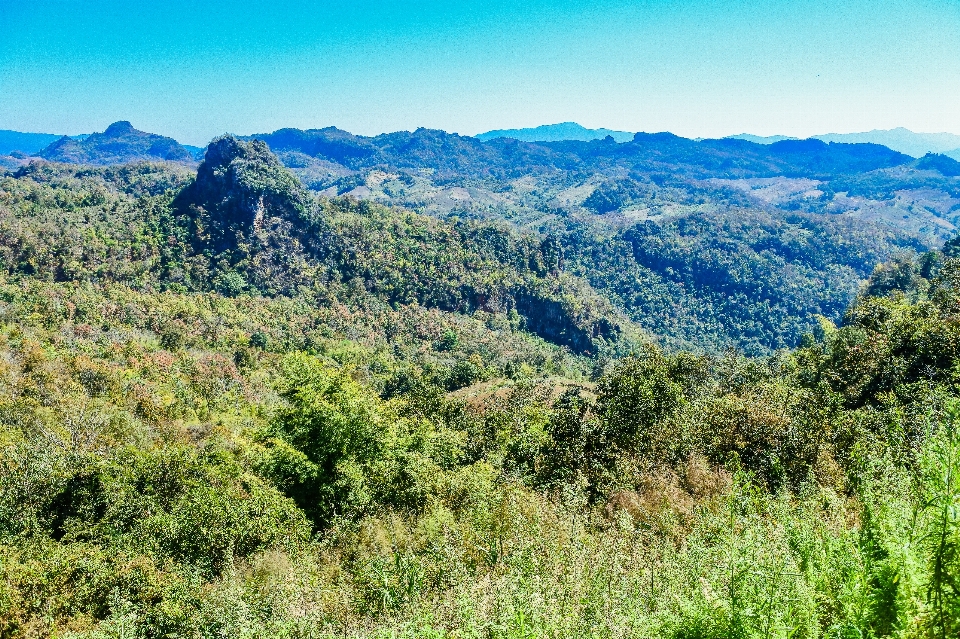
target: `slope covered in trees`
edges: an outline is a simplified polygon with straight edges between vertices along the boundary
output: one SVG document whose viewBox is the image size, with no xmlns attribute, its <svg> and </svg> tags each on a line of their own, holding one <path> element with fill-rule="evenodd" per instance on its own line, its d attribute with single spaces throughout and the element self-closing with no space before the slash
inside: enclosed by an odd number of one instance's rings
<svg viewBox="0 0 960 639">
<path fill-rule="evenodd" d="M 560 271 L 557 247 L 551 241 L 490 223 L 446 222 L 345 199 L 317 201 L 260 142 L 245 143 L 226 136 L 212 144 L 195 180 L 186 170 L 145 164 L 93 169 L 34 163 L 4 181 L 2 268 L 12 276 L 29 276 L 57 281 L 132 282 L 146 290 L 215 291 L 231 296 L 253 294 L 369 299 L 395 305 L 417 305 L 451 312 L 514 315 L 533 332 L 582 354 L 626 347 L 640 336 L 629 320 L 582 279 Z"/>
<path fill-rule="evenodd" d="M 438 219 L 348 199 L 315 199 L 261 143 L 225 138 L 213 142 L 199 171 L 147 164 L 91 168 L 37 163 L 0 179 L 0 635 L 12 637 L 386 637 L 951 637 L 960 632 L 960 443 L 956 370 L 960 349 L 960 264 L 956 240 L 923 255 L 903 254 L 879 269 L 836 324 L 822 318 L 796 349 L 761 358 L 662 349 L 642 337 L 616 301 L 641 267 L 662 275 L 661 291 L 688 290 L 691 318 L 701 300 L 735 299 L 737 285 L 763 301 L 763 273 L 818 275 L 827 263 L 859 269 L 888 250 L 838 220 L 833 228 L 806 213 L 756 220 L 709 215 L 618 228 L 602 225 L 539 236 L 490 222 Z M 751 252 L 746 272 L 721 240 L 735 234 Z"/>
<path fill-rule="evenodd" d="M 158 161 L 162 160 L 192 164 L 195 160 L 189 151 L 171 138 L 134 129 L 130 122 L 121 121 L 111 124 L 103 133 L 95 133 L 81 138 L 63 137 L 38 152 L 38 156 L 51 161 L 98 165 L 110 165 L 138 161 Z"/>
<path fill-rule="evenodd" d="M 876 145 L 787 140 L 766 146 L 742 140 L 690 140 L 667 134 L 639 134 L 625 144 L 607 140 L 531 143 L 502 139 L 486 141 L 424 129 L 365 137 L 330 128 L 304 131 L 289 128 L 259 136 L 307 189 L 330 201 L 340 197 L 404 208 L 466 229 L 466 220 L 479 220 L 479 227 L 530 231 L 551 255 L 549 286 L 591 287 L 585 297 L 605 307 L 599 313 L 628 318 L 669 346 L 719 351 L 731 344 L 755 355 L 797 345 L 821 315 L 836 322 L 874 266 L 903 250 L 920 252 L 936 247 L 955 232 L 960 202 L 959 164 L 942 155 L 915 159 Z M 192 256 L 163 275 L 189 288 L 230 285 L 237 292 L 250 285 L 263 292 L 288 292 L 314 276 L 313 266 L 325 249 L 317 219 L 281 223 L 271 249 L 273 232 L 250 234 L 255 244 L 233 247 L 221 256 L 212 275 L 206 258 Z M 430 303 L 468 310 L 492 303 L 496 308 L 523 305 L 557 315 L 512 284 L 509 300 L 482 288 Z M 148 157 L 140 147 L 121 146 L 135 155 L 105 154 L 110 141 L 87 139 L 96 156 L 61 154 L 56 157 L 72 162 L 116 162 L 128 157 Z M 181 210 L 179 219 L 204 223 L 204 213 Z M 583 330 L 560 341 L 587 348 Z M 191 240 L 191 253 L 220 252 L 225 246 L 202 247 Z M 304 252 L 278 250 L 288 239 L 295 239 Z M 15 171 L 30 160 L 10 157 L 5 164 Z M 617 331 L 597 326 L 596 333 L 607 339 Z M 136 144 L 147 144 L 149 135 L 136 132 Z M 456 255 L 443 266 L 456 273 Z M 495 259 L 528 259 L 499 252 Z M 543 326 L 537 331 L 554 335 L 559 329 Z M 297 197 L 311 202 L 315 196 L 302 192 Z M 272 283 L 259 282 L 266 268 Z M 447 241 L 437 234 L 430 241 Z"/>
<path fill-rule="evenodd" d="M 836 322 L 874 266 L 901 250 L 933 249 L 956 231 L 960 189 L 949 157 L 914 159 L 875 145 L 828 144 L 815 140 L 761 145 L 739 140 L 689 140 L 666 134 L 638 134 L 633 141 L 529 143 L 501 139 L 488 142 L 427 130 L 362 138 L 336 129 L 304 131 L 287 129 L 260 136 L 307 186 L 327 196 L 346 195 L 363 200 L 399 205 L 440 218 L 503 220 L 558 240 L 566 270 L 584 277 L 638 323 L 672 344 L 719 350 L 731 342 L 753 354 L 796 345 L 820 314 Z"/>
<path fill-rule="evenodd" d="M 729 343 L 755 354 L 793 345 L 823 316 L 836 322 L 874 266 L 899 250 L 925 250 L 934 242 L 923 229 L 888 225 L 863 211 L 853 215 L 760 202 L 751 186 L 745 192 L 735 180 L 692 183 L 681 178 L 652 178 L 640 174 L 596 187 L 579 211 L 556 209 L 536 225 L 539 231 L 516 230 L 499 215 L 445 217 L 445 222 L 368 205 L 373 195 L 354 200 L 315 198 L 285 170 L 266 147 L 224 139 L 212 145 L 195 183 L 178 195 L 172 205 L 159 196 L 161 188 L 181 189 L 189 178 L 178 168 L 73 169 L 36 166 L 22 168 L 15 176 L 31 189 L 39 182 L 74 199 L 73 175 L 100 192 L 131 200 L 140 194 L 110 180 L 143 170 L 159 179 L 150 209 L 129 201 L 127 208 L 150 211 L 135 222 L 155 228 L 152 248 L 151 277 L 163 285 L 237 293 L 244 291 L 287 294 L 320 282 L 362 280 L 368 292 L 396 303 L 413 301 L 450 311 L 517 310 L 540 335 L 584 352 L 595 337 L 614 342 L 630 320 L 669 345 L 721 350 Z M 855 174 L 832 181 L 845 198 L 906 199 L 905 192 L 930 192 L 949 179 L 929 171 L 901 169 L 899 174 Z M 83 265 L 91 274 L 104 267 L 89 260 Z M 762 182 L 760 191 L 785 192 Z M 952 200 L 939 203 L 945 217 Z"/>
</svg>

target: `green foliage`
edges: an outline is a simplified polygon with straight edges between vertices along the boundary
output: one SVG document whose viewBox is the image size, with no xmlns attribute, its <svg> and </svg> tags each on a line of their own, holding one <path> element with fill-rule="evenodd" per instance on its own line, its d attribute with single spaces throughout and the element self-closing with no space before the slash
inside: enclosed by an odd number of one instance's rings
<svg viewBox="0 0 960 639">
<path fill-rule="evenodd" d="M 917 595 L 924 594 L 925 622 L 929 636 L 944 638 L 956 635 L 960 630 L 960 434 L 958 430 L 958 405 L 952 404 L 946 420 L 924 451 L 920 464 L 920 497 L 916 506 L 917 529 L 914 533 L 918 546 L 921 574 Z"/>
<path fill-rule="evenodd" d="M 194 182 L 180 193 L 174 205 L 181 214 L 188 215 L 195 226 L 194 240 L 199 250 L 208 249 L 217 254 L 227 251 L 235 251 L 247 242 L 268 241 L 269 237 L 278 233 L 276 226 L 283 223 L 299 223 L 308 213 L 309 199 L 296 179 L 286 170 L 262 142 L 245 143 L 229 136 L 224 136 L 211 142 Z"/>
<path fill-rule="evenodd" d="M 683 368 L 664 359 L 661 354 L 655 352 L 643 357 L 631 357 L 617 362 L 613 370 L 601 379 L 597 389 L 596 413 L 602 426 L 596 434 L 598 441 L 593 444 L 595 448 L 616 448 L 637 452 L 645 456 L 670 459 L 670 451 L 663 448 L 664 433 L 654 432 L 654 429 L 667 429 L 670 419 L 680 408 L 684 401 Z"/>
<path fill-rule="evenodd" d="M 279 412 L 265 435 L 269 444 L 267 458 L 263 463 L 267 475 L 292 496 L 317 525 L 323 525 L 336 515 L 361 509 L 372 500 L 362 467 L 386 456 L 391 425 L 388 417 L 382 416 L 377 399 L 351 380 L 346 371 L 333 373 L 325 370 L 320 361 L 304 356 L 284 360 L 281 393 L 290 404 Z"/>
<path fill-rule="evenodd" d="M 0 637 L 316 636 L 406 637 L 953 637 L 960 631 L 960 449 L 957 375 L 960 262 L 940 253 L 906 256 L 877 270 L 839 327 L 820 316 L 800 348 L 767 358 L 675 352 L 632 341 L 631 324 L 603 299 L 599 265 L 635 258 L 633 243 L 592 255 L 557 235 L 546 240 L 485 222 L 437 220 L 346 199 L 317 200 L 305 193 L 261 146 L 224 138 L 197 183 L 161 168 L 75 169 L 40 165 L 2 182 L 4 276 L 0 276 Z M 756 283 L 730 275 L 775 264 L 795 227 L 762 233 L 748 267 L 728 261 L 698 236 L 717 220 L 675 224 L 692 231 L 682 243 L 662 229 L 633 235 L 645 260 L 666 259 L 685 285 L 732 295 Z M 814 231 L 796 239 L 798 261 L 816 257 Z M 573 268 L 601 283 L 592 288 Z"/>
<path fill-rule="evenodd" d="M 802 335 L 814 329 L 819 315 L 838 322 L 858 293 L 860 283 L 895 247 L 923 248 L 887 230 L 865 228 L 839 216 L 825 218 L 799 212 L 784 216 L 749 208 L 647 220 L 613 233 L 593 224 L 571 224 L 563 237 L 565 270 L 585 277 L 594 288 L 620 305 L 632 319 L 673 347 L 689 348 L 693 344 L 718 353 L 731 344 L 752 355 L 765 355 L 778 349 L 796 347 Z"/>
<path fill-rule="evenodd" d="M 98 165 L 108 165 L 140 161 L 168 161 L 192 164 L 194 159 L 188 150 L 171 138 L 135 130 L 130 122 L 120 121 L 112 124 L 102 133 L 94 133 L 82 139 L 77 139 L 65 136 L 41 150 L 37 155 L 51 161 Z"/>
<path fill-rule="evenodd" d="M 301 297 L 320 303 L 417 305 L 460 313 L 519 313 L 531 319 L 527 330 L 580 353 L 627 348 L 642 337 L 633 324 L 581 279 L 558 272 L 557 244 L 492 223 L 445 222 L 347 199 L 319 200 L 308 194 L 262 143 L 245 143 L 226 136 L 211 146 L 194 182 L 172 168 L 149 165 L 95 169 L 32 164 L 4 181 L 0 194 L 0 268 L 10 275 L 69 282 L 121 282 L 143 290 L 214 291 L 227 296 L 257 295 Z"/>
<path fill-rule="evenodd" d="M 837 323 L 871 270 L 899 250 L 924 251 L 938 246 L 954 228 L 959 183 L 946 158 L 917 160 L 877 145 L 829 145 L 814 140 L 762 145 L 732 139 L 691 141 L 668 134 L 643 135 L 620 145 L 611 141 L 527 143 L 504 139 L 483 141 L 424 129 L 367 138 L 328 128 L 306 131 L 287 129 L 260 136 L 305 183 L 319 192 L 402 206 L 440 218 L 507 220 L 518 228 L 535 228 L 558 242 L 544 267 L 579 275 L 638 323 L 672 347 L 707 349 L 718 353 L 731 343 L 755 356 L 797 346 L 821 314 Z"/>
</svg>

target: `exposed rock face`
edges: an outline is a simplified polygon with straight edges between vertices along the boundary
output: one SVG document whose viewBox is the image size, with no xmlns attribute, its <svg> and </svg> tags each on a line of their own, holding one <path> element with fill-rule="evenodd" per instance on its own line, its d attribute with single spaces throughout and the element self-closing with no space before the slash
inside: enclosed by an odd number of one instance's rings
<svg viewBox="0 0 960 639">
<path fill-rule="evenodd" d="M 249 243 L 254 236 L 263 236 L 269 228 L 286 223 L 298 226 L 307 219 L 312 201 L 295 176 L 288 172 L 262 141 L 243 142 L 231 136 L 225 136 L 212 141 L 199 168 L 196 181 L 178 196 L 176 206 L 180 212 L 191 216 L 197 222 L 197 238 L 206 248 L 218 253 Z"/>
<path fill-rule="evenodd" d="M 109 165 L 140 161 L 171 161 L 192 164 L 194 160 L 190 152 L 176 141 L 170 138 L 137 130 L 128 121 L 120 121 L 111 125 L 102 133 L 95 133 L 81 140 L 68 137 L 62 137 L 38 153 L 40 157 L 51 161 L 78 164 Z"/>
</svg>

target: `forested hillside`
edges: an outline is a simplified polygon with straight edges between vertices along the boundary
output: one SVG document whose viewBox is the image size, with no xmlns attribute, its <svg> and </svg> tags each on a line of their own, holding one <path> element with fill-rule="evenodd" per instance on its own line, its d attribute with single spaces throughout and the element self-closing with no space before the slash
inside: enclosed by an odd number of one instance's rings
<svg viewBox="0 0 960 639">
<path fill-rule="evenodd" d="M 129 121 L 114 122 L 103 132 L 77 138 L 64 136 L 35 154 L 50 161 L 98 165 L 107 165 L 138 161 L 155 161 L 162 160 L 192 164 L 194 159 L 189 151 L 171 138 L 136 130 Z"/>
<path fill-rule="evenodd" d="M 366 138 L 332 128 L 307 131 L 287 129 L 261 136 L 307 186 L 328 196 L 341 195 L 405 207 L 441 218 L 503 220 L 557 239 L 566 269 L 587 279 L 635 321 L 671 346 L 721 350 L 729 343 L 756 355 L 795 345 L 821 315 L 837 322 L 874 266 L 901 250 L 925 251 L 953 235 L 960 200 L 959 163 L 942 155 L 916 159 L 876 145 L 824 143 L 818 140 L 785 141 L 767 146 L 734 139 L 693 141 L 668 134 L 637 134 L 631 142 L 619 144 L 613 141 L 531 143 L 502 138 L 484 141 L 424 129 Z"/>
<path fill-rule="evenodd" d="M 690 207 L 688 212 L 630 220 L 627 209 L 553 209 L 534 226 L 484 215 L 428 215 L 352 197 L 318 196 L 285 167 L 264 141 L 215 139 L 198 169 L 175 163 L 98 166 L 34 162 L 0 176 L 0 637 L 475 637 L 953 637 L 960 633 L 960 395 L 960 247 L 898 225 L 827 210 L 838 197 L 899 198 L 906 183 L 919 191 L 952 188 L 951 177 L 918 164 L 861 171 L 859 162 L 899 162 L 888 150 L 827 150 L 828 159 L 860 167 L 816 186 L 829 198 L 791 209 L 780 200 L 782 179 L 746 190 L 741 183 L 632 176 L 594 198 Z"/>
<path fill-rule="evenodd" d="M 530 143 L 501 138 L 487 141 L 423 129 L 364 138 L 331 128 L 306 131 L 287 129 L 259 136 L 308 190 L 296 197 L 313 200 L 317 194 L 338 211 L 351 200 L 395 206 L 444 221 L 435 229 L 455 228 L 461 234 L 505 233 L 541 247 L 551 273 L 542 284 L 582 290 L 591 305 L 602 304 L 617 326 L 627 320 L 668 347 L 720 352 L 731 344 L 749 354 L 764 354 L 797 345 L 803 334 L 817 327 L 820 315 L 836 323 L 874 267 L 901 251 L 927 251 L 953 235 L 960 198 L 960 163 L 941 155 L 915 159 L 876 145 L 787 140 L 769 146 L 735 139 L 694 141 L 667 134 L 638 134 L 626 144 L 607 140 Z M 55 144 L 40 154 L 60 161 L 114 165 L 123 161 L 175 157 L 190 167 L 189 152 L 168 139 L 137 131 L 119 122 L 102 134 Z M 302 256 L 269 249 L 253 261 L 297 259 L 300 266 L 273 264 L 272 283 L 247 282 L 246 262 L 232 273 L 210 271 L 210 264 L 197 257 L 193 271 L 180 265 L 155 277 L 203 291 L 229 280 L 236 290 L 289 293 L 300 282 L 316 280 L 314 270 L 325 248 L 316 243 Z M 488 290 L 460 290 L 465 299 L 434 300 L 447 310 L 470 310 L 487 304 L 499 309 L 536 304 L 513 279 L 509 300 Z M 510 246 L 485 254 L 496 260 L 527 260 L 526 248 Z M 290 227 L 290 237 L 323 237 L 313 221 Z M 8 158 L 9 169 L 26 178 L 30 158 Z M 584 351 L 586 337 L 569 335 L 558 341 Z M 533 267 L 530 276 L 544 279 L 544 267 Z M 614 333 L 599 327 L 597 335 L 608 341 Z M 234 250 L 225 264 L 244 260 Z M 447 269 L 461 257 L 446 255 Z M 482 240 L 488 252 L 499 240 Z M 441 232 L 430 241 L 446 242 Z M 381 231 L 370 229 L 365 242 Z M 193 243 L 190 251 L 209 251 Z M 417 224 L 435 224 L 416 216 Z"/>
<path fill-rule="evenodd" d="M 319 201 L 304 190 L 263 145 L 224 138 L 212 144 L 195 180 L 186 170 L 146 164 L 97 169 L 35 163 L 17 172 L 4 183 L 3 251 L 0 266 L 12 276 L 26 275 L 52 281 L 127 282 L 146 290 L 215 291 L 225 295 L 318 296 L 322 299 L 368 299 L 387 304 L 416 305 L 469 315 L 477 311 L 518 317 L 529 330 L 579 353 L 596 353 L 637 338 L 640 332 L 586 282 L 559 270 L 558 253 L 550 240 L 519 234 L 504 226 L 475 222 L 451 223 L 345 199 Z"/>
</svg>

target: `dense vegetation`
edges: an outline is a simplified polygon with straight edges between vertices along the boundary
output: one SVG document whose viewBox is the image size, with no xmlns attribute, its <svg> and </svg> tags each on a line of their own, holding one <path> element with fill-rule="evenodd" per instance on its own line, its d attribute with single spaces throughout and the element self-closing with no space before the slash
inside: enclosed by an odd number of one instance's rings
<svg viewBox="0 0 960 639">
<path fill-rule="evenodd" d="M 797 346 L 802 335 L 816 327 L 820 315 L 838 323 L 865 276 L 900 250 L 924 251 L 938 246 L 956 231 L 960 209 L 960 164 L 945 156 L 929 155 L 918 160 L 877 145 L 785 140 L 768 146 L 738 139 L 691 140 L 668 134 L 638 134 L 629 138 L 531 143 L 507 139 L 477 139 L 423 129 L 366 137 L 329 128 L 306 131 L 287 129 L 249 138 L 263 141 L 307 188 L 328 198 L 346 196 L 365 202 L 395 205 L 446 221 L 462 232 L 465 220 L 479 220 L 483 229 L 532 231 L 549 244 L 550 269 L 590 284 L 596 291 L 585 296 L 611 306 L 669 347 L 721 351 L 731 344 L 749 354 L 769 354 L 780 348 Z M 58 141 L 38 155 L 59 162 L 106 165 L 142 160 L 174 159 L 190 165 L 190 152 L 170 139 L 137 131 L 121 121 L 100 134 Z M 269 283 L 261 292 L 285 291 L 314 276 L 300 269 L 324 249 L 315 240 L 305 260 L 283 264 L 285 252 L 273 250 L 254 261 L 274 260 Z M 317 238 L 316 217 L 309 215 L 287 229 L 300 237 Z M 187 290 L 204 286 L 205 266 L 166 275 L 196 278 Z M 32 160 L 22 154 L 0 158 L 0 167 L 16 171 Z M 245 262 L 217 281 L 240 287 Z M 564 337 L 578 351 L 586 350 L 587 335 L 582 331 Z M 510 303 L 544 308 L 518 292 L 515 279 Z M 557 336 L 556 327 L 542 326 L 536 332 Z M 474 291 L 477 305 L 490 291 Z M 617 331 L 598 329 L 606 340 Z M 283 246 L 288 236 L 282 233 L 274 246 Z M 503 250 L 485 255 L 501 260 Z M 462 263 L 457 255 L 446 266 Z M 300 192 L 302 204 L 312 197 Z M 234 250 L 231 259 L 245 260 Z"/>
<path fill-rule="evenodd" d="M 346 194 L 360 199 L 400 205 L 441 218 L 503 220 L 557 239 L 566 270 L 585 278 L 631 318 L 671 345 L 720 351 L 732 344 L 752 354 L 768 354 L 782 347 L 795 347 L 822 315 L 837 323 L 874 267 L 901 250 L 925 251 L 954 234 L 960 205 L 960 164 L 942 155 L 917 160 L 876 145 L 827 144 L 814 139 L 761 145 L 741 140 L 690 140 L 667 134 L 638 134 L 626 144 L 613 141 L 530 143 L 506 139 L 484 141 L 423 129 L 364 138 L 330 128 L 307 131 L 287 129 L 260 136 L 308 187 L 329 196 Z"/>
<path fill-rule="evenodd" d="M 24 274 L 43 279 L 128 282 L 146 290 L 216 291 L 229 296 L 245 294 L 298 295 L 326 300 L 376 300 L 390 304 L 412 304 L 458 312 L 480 311 L 518 316 L 532 331 L 579 352 L 596 352 L 636 338 L 638 332 L 584 281 L 559 271 L 557 250 L 550 240 L 516 233 L 503 226 L 470 222 L 448 223 L 345 199 L 315 201 L 262 145 L 224 138 L 213 144 L 195 182 L 186 172 L 146 164 L 96 169 L 33 163 L 5 182 L 5 200 L 10 214 L 0 224 L 5 236 L 0 264 L 11 275 Z"/>
<path fill-rule="evenodd" d="M 106 165 L 137 161 L 153 161 L 164 160 L 192 164 L 194 159 L 190 151 L 171 138 L 134 129 L 130 122 L 120 121 L 112 124 L 102 133 L 94 133 L 88 136 L 76 137 L 64 136 L 38 152 L 38 156 L 51 161 L 98 165 Z"/>
<path fill-rule="evenodd" d="M 831 227 L 803 211 L 786 220 L 761 211 L 578 229 L 572 218 L 549 234 L 531 234 L 499 222 L 429 217 L 346 198 L 316 198 L 262 144 L 225 137 L 213 142 L 200 169 L 146 164 L 88 168 L 35 162 L 0 181 L 0 637 L 675 637 L 955 637 L 960 631 L 960 241 L 938 251 L 903 253 L 874 271 L 858 298 L 848 285 L 886 256 L 887 244 L 840 219 Z M 686 351 L 656 344 L 623 309 L 628 294 L 657 310 L 645 316 L 682 323 L 691 343 L 712 312 L 696 305 L 727 303 L 745 342 L 796 316 L 769 311 L 778 304 L 817 304 L 824 315 L 794 350 L 750 358 L 734 350 Z M 801 282 L 792 298 L 769 293 Z"/>
</svg>

